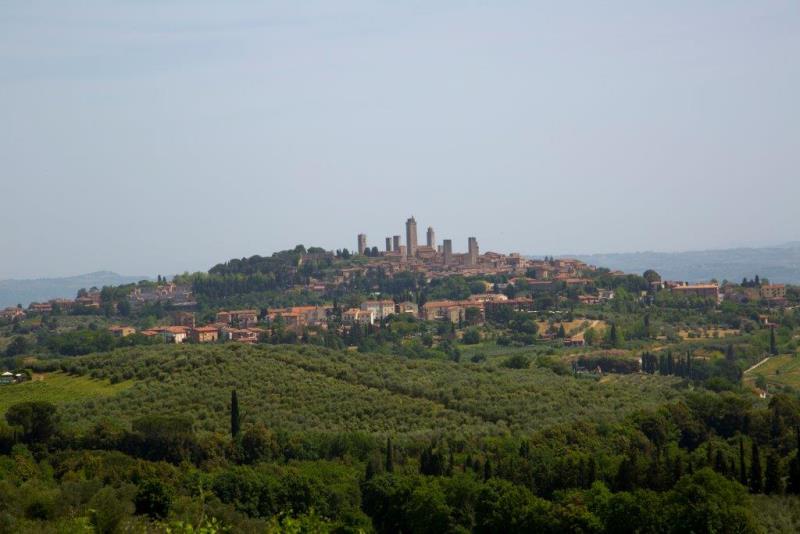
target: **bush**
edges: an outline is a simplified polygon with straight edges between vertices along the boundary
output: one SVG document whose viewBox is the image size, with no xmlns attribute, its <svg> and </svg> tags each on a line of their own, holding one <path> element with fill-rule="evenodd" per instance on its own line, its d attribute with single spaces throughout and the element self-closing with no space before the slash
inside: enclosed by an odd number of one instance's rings
<svg viewBox="0 0 800 534">
<path fill-rule="evenodd" d="M 468 345 L 472 345 L 480 343 L 481 339 L 480 333 L 477 328 L 468 328 L 464 333 L 462 338 L 462 342 Z"/>
<path fill-rule="evenodd" d="M 529 367 L 530 363 L 530 359 L 526 356 L 521 354 L 517 354 L 512 356 L 503 362 L 503 367 L 514 369 L 525 369 Z"/>
</svg>

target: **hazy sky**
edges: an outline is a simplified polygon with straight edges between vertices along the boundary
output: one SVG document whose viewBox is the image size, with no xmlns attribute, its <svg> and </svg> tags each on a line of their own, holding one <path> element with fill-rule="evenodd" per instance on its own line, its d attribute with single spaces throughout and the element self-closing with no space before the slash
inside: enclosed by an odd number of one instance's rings
<svg viewBox="0 0 800 534">
<path fill-rule="evenodd" d="M 370 245 L 382 246 L 385 235 L 401 234 L 406 217 L 416 215 L 421 239 L 428 224 L 462 251 L 469 235 L 477 236 L 482 250 L 542 253 L 679 250 L 781 242 L 800 239 L 800 4 L 793 1 L 547 2 L 289 2 L 10 0 L 0 2 L 0 278 L 66 275 L 105 269 L 147 275 L 205 269 L 227 258 L 269 253 L 297 244 L 355 248 L 357 232 L 366 232 Z"/>
</svg>

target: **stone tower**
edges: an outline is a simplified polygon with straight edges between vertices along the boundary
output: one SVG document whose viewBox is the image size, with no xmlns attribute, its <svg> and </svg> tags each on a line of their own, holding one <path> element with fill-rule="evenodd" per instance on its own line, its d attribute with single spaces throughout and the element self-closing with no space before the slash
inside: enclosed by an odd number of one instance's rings
<svg viewBox="0 0 800 534">
<path fill-rule="evenodd" d="M 417 224 L 413 216 L 406 221 L 406 252 L 408 257 L 415 257 L 417 248 Z"/>
</svg>

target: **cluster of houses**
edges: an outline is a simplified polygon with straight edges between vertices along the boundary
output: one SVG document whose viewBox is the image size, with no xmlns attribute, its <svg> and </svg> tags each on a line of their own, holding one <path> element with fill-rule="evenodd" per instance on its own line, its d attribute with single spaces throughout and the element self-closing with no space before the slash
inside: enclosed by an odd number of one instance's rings
<svg viewBox="0 0 800 534">
<path fill-rule="evenodd" d="M 8 371 L 6 371 L 0 374 L 0 385 L 10 385 L 20 383 L 26 381 L 30 379 L 29 375 L 25 373 L 15 373 Z"/>
<path fill-rule="evenodd" d="M 69 313 L 77 309 L 84 309 L 95 310 L 100 308 L 102 303 L 101 292 L 97 288 L 93 288 L 82 293 L 74 299 L 59 298 L 51 299 L 45 302 L 31 302 L 26 310 L 30 313 L 34 313 L 43 314 L 56 312 Z M 5 318 L 10 315 L 14 318 L 18 317 L 25 318 L 25 312 L 20 308 L 7 308 L 0 313 L 0 317 Z"/>
<path fill-rule="evenodd" d="M 170 343 L 182 343 L 188 341 L 199 343 L 212 343 L 220 341 L 237 341 L 245 343 L 254 343 L 273 328 L 279 328 L 300 334 L 308 327 L 326 329 L 333 314 L 337 312 L 332 305 L 300 306 L 269 310 L 262 314 L 257 309 L 225 310 L 217 312 L 213 323 L 205 325 L 195 325 L 195 314 L 185 311 L 173 314 L 173 325 L 154 327 L 138 332 L 144 336 L 159 337 Z M 368 300 L 353 308 L 338 310 L 342 325 L 346 329 L 356 325 L 365 326 L 378 324 L 391 315 L 402 314 L 430 321 L 446 321 L 457 323 L 468 321 L 475 323 L 483 322 L 487 314 L 506 308 L 513 311 L 533 311 L 533 300 L 529 298 L 510 298 L 502 294 L 471 295 L 467 300 L 439 300 L 426 302 L 421 307 L 412 302 L 396 303 L 392 300 Z M 113 326 L 108 329 L 114 336 L 123 337 L 136 333 L 136 329 L 130 326 Z"/>
<path fill-rule="evenodd" d="M 157 285 L 140 285 L 135 287 L 130 294 L 128 298 L 129 303 L 134 306 L 140 306 L 145 304 L 164 303 L 168 302 L 175 307 L 181 307 L 186 308 L 194 306 L 197 304 L 190 286 L 171 283 L 166 283 Z"/>
<path fill-rule="evenodd" d="M 786 306 L 786 286 L 782 284 L 764 284 L 753 287 L 747 287 L 737 284 L 726 284 L 722 286 L 714 282 L 692 284 L 685 282 L 664 281 L 656 280 L 650 284 L 655 289 L 666 289 L 675 294 L 691 297 L 697 297 L 712 300 L 718 303 L 725 301 L 740 303 L 749 302 L 763 301 L 772 306 Z"/>
</svg>

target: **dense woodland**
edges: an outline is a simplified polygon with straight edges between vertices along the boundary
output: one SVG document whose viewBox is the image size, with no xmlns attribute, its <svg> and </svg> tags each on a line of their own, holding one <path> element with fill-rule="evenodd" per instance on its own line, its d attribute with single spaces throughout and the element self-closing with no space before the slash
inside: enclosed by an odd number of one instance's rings
<svg viewBox="0 0 800 534">
<path fill-rule="evenodd" d="M 603 269 L 591 274 L 592 284 L 580 289 L 557 286 L 543 293 L 499 277 L 451 277 L 430 282 L 411 274 L 362 276 L 324 296 L 294 288 L 331 270 L 365 261 L 345 250 L 329 255 L 318 249 L 299 248 L 271 256 L 228 261 L 204 273 L 178 277 L 196 291 L 201 319 L 234 302 L 266 310 L 290 304 L 335 302 L 328 328 L 293 332 L 273 323 L 256 344 L 168 345 L 143 336 L 112 337 L 105 327 L 123 322 L 144 328 L 169 321 L 169 305 L 119 306 L 131 287 L 103 288 L 103 308 L 51 314 L 0 324 L 0 348 L 5 369 L 25 372 L 25 382 L 0 388 L 0 532 L 794 532 L 800 530 L 800 320 L 795 289 L 790 288 L 787 306 L 778 308 L 759 301 L 718 303 L 651 290 L 647 276 L 613 276 Z M 534 297 L 535 311 L 490 313 L 483 322 L 470 314 L 457 324 L 394 316 L 371 327 L 342 329 L 338 311 L 377 294 L 403 300 L 459 299 L 488 291 Z M 613 288 L 616 298 L 600 305 L 580 305 L 577 296 Z M 567 346 L 567 338 L 582 335 L 586 346 Z"/>
</svg>

